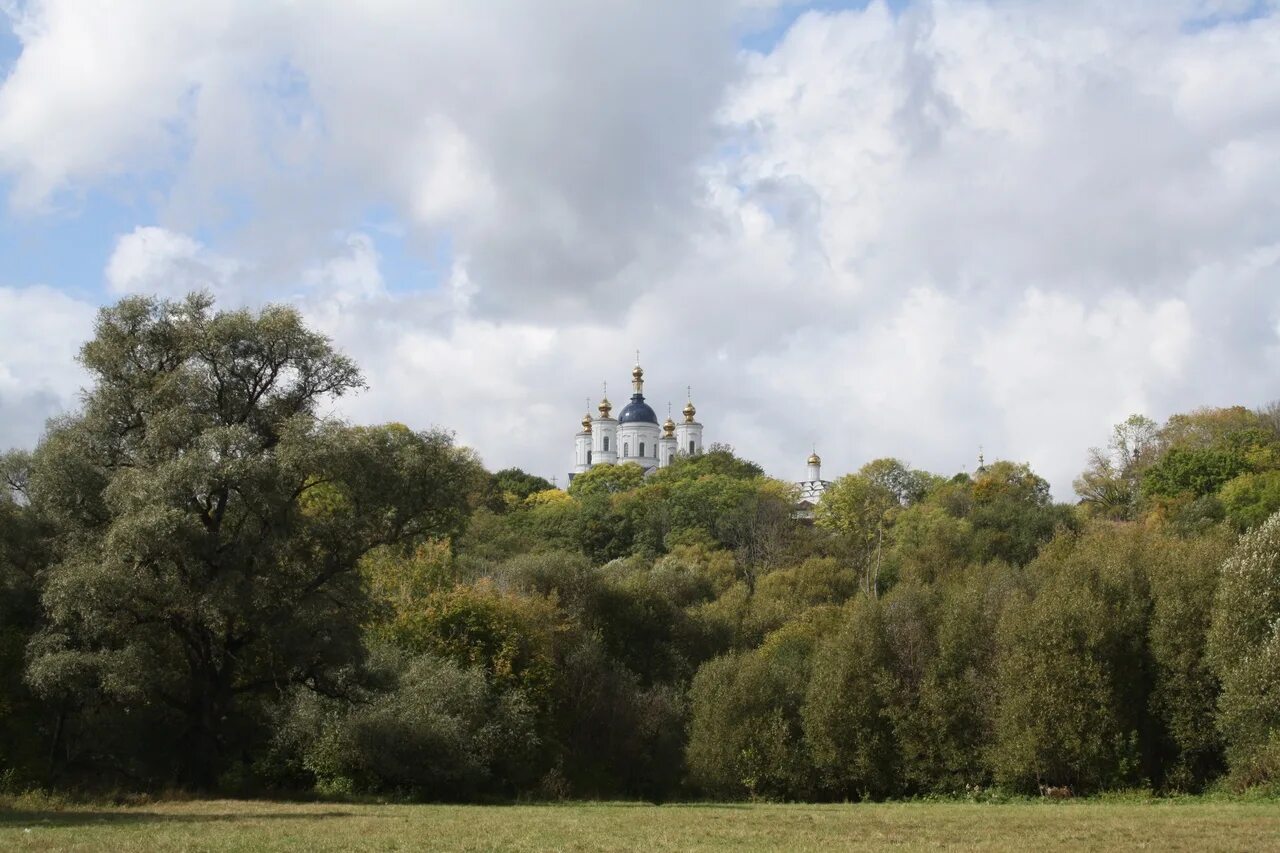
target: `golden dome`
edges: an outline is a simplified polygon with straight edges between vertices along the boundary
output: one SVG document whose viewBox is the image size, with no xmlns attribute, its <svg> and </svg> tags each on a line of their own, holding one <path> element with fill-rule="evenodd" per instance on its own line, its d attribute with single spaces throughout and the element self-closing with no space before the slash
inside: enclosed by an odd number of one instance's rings
<svg viewBox="0 0 1280 853">
<path fill-rule="evenodd" d="M 686 405 L 683 409 L 682 412 L 687 423 L 692 423 L 696 413 L 696 409 L 691 401 L 686 403 Z"/>
<path fill-rule="evenodd" d="M 588 411 L 582 419 L 581 423 L 584 432 L 591 432 L 591 427 L 592 421 L 590 413 Z"/>
<path fill-rule="evenodd" d="M 675 423 L 669 416 L 663 424 L 663 429 L 665 437 L 673 437 L 675 427 Z"/>
<path fill-rule="evenodd" d="M 612 405 L 606 396 L 601 401 L 598 408 L 602 418 L 609 418 Z"/>
<path fill-rule="evenodd" d="M 810 465 L 821 465 L 821 458 L 817 455 L 815 450 L 808 458 L 807 463 Z"/>
<path fill-rule="evenodd" d="M 640 380 L 643 376 L 643 371 L 642 367 L 637 363 L 633 369 L 632 374 L 633 380 Z"/>
</svg>

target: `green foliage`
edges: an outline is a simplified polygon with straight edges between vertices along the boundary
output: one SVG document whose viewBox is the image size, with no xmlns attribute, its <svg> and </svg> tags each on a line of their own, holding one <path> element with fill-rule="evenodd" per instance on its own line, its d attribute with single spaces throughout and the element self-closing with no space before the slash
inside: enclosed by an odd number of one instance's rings
<svg viewBox="0 0 1280 853">
<path fill-rule="evenodd" d="M 545 709 L 550 706 L 555 664 L 555 644 L 560 625 L 556 609 L 546 600 L 503 592 L 487 581 L 472 585 L 459 585 L 433 592 L 394 612 L 391 619 L 373 627 L 373 636 L 408 653 L 446 659 L 466 668 L 478 668 L 494 683 L 503 688 L 519 688 L 536 709 Z"/>
<path fill-rule="evenodd" d="M 429 594 L 453 586 L 458 580 L 457 569 L 447 540 L 428 540 L 409 553 L 387 546 L 382 546 L 371 551 L 360 560 L 360 568 L 373 602 L 381 605 L 399 619 L 412 610 Z"/>
<path fill-rule="evenodd" d="M 569 487 L 569 494 L 577 498 L 583 499 L 595 496 L 615 494 L 636 489 L 644 480 L 644 471 L 637 463 L 625 463 L 620 465 L 598 465 L 574 477 Z"/>
<path fill-rule="evenodd" d="M 516 468 L 489 474 L 445 432 L 417 433 L 400 424 L 356 428 L 321 417 L 334 398 L 361 385 L 356 369 L 286 308 L 218 313 L 198 294 L 180 302 L 130 298 L 103 312 L 82 357 L 92 381 L 81 410 L 53 422 L 35 453 L 0 457 L 0 777 L 4 784 L 183 785 L 241 794 L 268 788 L 455 799 L 534 796 L 667 798 L 684 794 L 781 799 L 963 796 L 1065 785 L 1079 794 L 1141 785 L 1162 791 L 1205 790 L 1229 763 L 1234 784 L 1275 784 L 1280 768 L 1280 677 L 1275 626 L 1280 620 L 1280 439 L 1276 410 L 1206 409 L 1172 417 L 1162 428 L 1138 415 L 1120 424 L 1077 482 L 1081 506 L 1054 505 L 1047 482 L 1024 464 L 999 461 L 947 479 L 880 458 L 832 484 L 812 519 L 798 517 L 796 490 L 720 445 L 646 476 L 637 465 L 601 466 L 574 478 L 567 492 Z"/>
<path fill-rule="evenodd" d="M 1206 656 L 1206 646 L 1220 567 L 1233 542 L 1223 535 L 1187 538 L 1140 530 L 1128 534 L 1139 543 L 1153 600 L 1148 631 L 1149 650 L 1156 673 L 1149 704 L 1151 716 L 1160 724 L 1158 748 L 1163 752 L 1155 780 L 1166 788 L 1185 791 L 1202 789 L 1218 775 L 1222 766 L 1222 741 L 1214 721 L 1219 685 Z"/>
<path fill-rule="evenodd" d="M 318 789 L 326 794 L 397 793 L 433 800 L 464 801 L 485 793 L 512 793 L 528 781 L 528 773 L 537 744 L 532 710 L 518 691 L 498 691 L 490 685 L 482 671 L 427 656 L 395 663 L 396 682 L 392 689 L 369 696 L 366 701 L 346 706 L 305 691 L 297 694 L 288 729 L 281 733 L 301 755 L 304 767 L 314 775 Z"/>
<path fill-rule="evenodd" d="M 811 608 L 827 605 L 840 605 L 857 593 L 859 579 L 839 560 L 828 557 L 814 557 L 792 568 L 775 571 L 765 575 L 757 583 L 746 614 L 744 629 L 757 643 L 766 635 L 799 618 Z"/>
<path fill-rule="evenodd" d="M 556 738 L 561 751 L 553 774 L 568 783 L 567 793 L 587 797 L 624 796 L 662 800 L 678 789 L 684 775 L 684 751 L 685 705 L 681 691 L 666 682 L 644 686 L 633 672 L 610 656 L 597 634 L 587 634 L 571 647 L 559 664 Z"/>
<path fill-rule="evenodd" d="M 1036 785 L 1066 786 L 1077 792 L 1137 784 L 1149 770 L 1153 738 L 1146 713 L 1154 676 L 1145 645 L 1150 600 L 1142 558 L 1123 539 L 1104 527 L 1083 538 L 1064 537 L 1030 567 L 1038 585 L 1033 595 L 1017 596 L 1003 612 L 998 631 L 998 682 L 999 700 L 993 761 L 997 782 L 1032 791 Z"/>
<path fill-rule="evenodd" d="M 687 757 L 692 782 L 701 790 L 713 795 L 773 798 L 802 798 L 814 795 L 817 781 L 808 753 L 801 716 L 807 688 L 813 648 L 832 623 L 835 613 L 827 609 L 812 612 L 768 637 L 758 650 L 712 659 L 699 670 L 690 687 L 690 725 Z"/>
<path fill-rule="evenodd" d="M 493 487 L 502 495 L 509 495 L 514 501 L 522 501 L 536 493 L 555 490 L 553 484 L 544 478 L 530 474 L 518 468 L 507 468 L 492 474 Z"/>
<path fill-rule="evenodd" d="M 952 794 L 986 787 L 990 777 L 986 752 L 994 737 L 996 632 L 1002 601 L 1018 584 L 1013 572 L 1000 564 L 975 569 L 968 578 L 956 579 L 939 589 L 929 611 L 935 627 L 928 651 L 915 666 L 896 668 L 912 677 L 902 677 L 904 686 L 893 707 L 894 731 L 900 745 L 904 781 L 913 790 Z"/>
<path fill-rule="evenodd" d="M 867 463 L 857 472 L 873 484 L 890 492 L 902 506 L 910 506 L 920 502 L 935 488 L 944 482 L 943 478 L 927 472 L 915 470 L 902 461 L 891 458 L 882 458 Z"/>
<path fill-rule="evenodd" d="M 1150 467 L 1143 476 L 1141 489 L 1144 496 L 1159 498 L 1175 498 L 1185 494 L 1200 498 L 1215 493 L 1227 482 L 1248 470 L 1248 464 L 1240 453 L 1230 450 L 1207 448 L 1182 449 L 1174 447 L 1161 460 Z"/>
<path fill-rule="evenodd" d="M 894 738 L 891 710 L 895 689 L 890 647 L 881 604 L 861 597 L 847 610 L 838 629 L 817 646 L 812 665 L 812 673 L 803 708 L 803 729 L 822 787 L 842 800 L 887 796 L 901 790 L 899 752 Z"/>
<path fill-rule="evenodd" d="M 1280 513 L 1240 539 L 1234 551 L 1222 566 L 1208 640 L 1209 659 L 1223 687 L 1218 705 L 1218 722 L 1227 746 L 1227 757 L 1238 784 L 1277 783 L 1280 749 L 1280 633 L 1276 630 L 1280 620 Z"/>
<path fill-rule="evenodd" d="M 85 710 L 100 705 L 169 709 L 180 781 L 205 788 L 213 784 L 236 743 L 264 721 L 253 700 L 292 682 L 321 685 L 359 658 L 359 623 L 364 603 L 356 567 L 362 556 L 379 545 L 456 532 L 464 523 L 479 467 L 442 433 L 416 434 L 403 427 L 351 428 L 316 417 L 321 404 L 361 384 L 356 368 L 287 308 L 214 314 L 208 298 L 197 295 L 178 303 L 131 297 L 100 313 L 95 338 L 83 348 L 82 360 L 94 381 L 81 414 L 56 424 L 35 455 L 30 481 L 31 505 L 55 525 L 56 561 L 48 568 L 42 597 L 47 624 L 32 643 L 29 682 L 50 701 Z M 138 770 L 153 779 L 173 772 L 166 764 Z"/>
<path fill-rule="evenodd" d="M 715 475 L 736 479 L 752 480 L 763 476 L 763 470 L 759 465 L 736 456 L 731 447 L 721 444 L 714 444 L 703 453 L 692 455 L 680 454 L 673 460 L 672 464 L 655 472 L 651 478 L 658 483 L 669 483 L 681 480 L 693 480 L 708 475 Z"/>
<path fill-rule="evenodd" d="M 910 507 L 898 514 L 895 518 L 889 558 L 901 579 L 931 583 L 959 572 L 970 563 L 974 542 L 972 525 L 966 518 L 958 518 L 939 505 L 929 502 Z"/>
<path fill-rule="evenodd" d="M 1158 432 L 1156 423 L 1142 415 L 1134 414 L 1113 429 L 1112 437 L 1106 449 L 1091 448 L 1089 466 L 1072 485 L 1090 514 L 1114 520 L 1126 520 L 1134 517 L 1137 510 L 1140 480 L 1143 470 L 1153 462 L 1158 451 Z"/>
<path fill-rule="evenodd" d="M 1242 531 L 1258 526 L 1274 513 L 1280 510 L 1280 470 L 1273 469 L 1257 473 L 1240 475 L 1224 484 L 1219 495 L 1227 518 L 1237 529 Z"/>
<path fill-rule="evenodd" d="M 979 562 L 998 560 L 1015 565 L 1024 565 L 1034 558 L 1042 545 L 1050 540 L 1060 528 L 1073 529 L 1078 522 L 1069 507 L 1052 504 L 1048 483 L 1032 471 L 1028 465 L 998 460 L 976 474 L 972 483 L 972 508 L 967 518 L 973 530 L 974 556 Z"/>
<path fill-rule="evenodd" d="M 852 474 L 840 478 L 831 484 L 814 512 L 817 525 L 850 538 L 864 549 L 874 546 L 879 534 L 890 520 L 890 512 L 899 506 L 898 498 L 889 488 L 862 474 Z"/>
</svg>

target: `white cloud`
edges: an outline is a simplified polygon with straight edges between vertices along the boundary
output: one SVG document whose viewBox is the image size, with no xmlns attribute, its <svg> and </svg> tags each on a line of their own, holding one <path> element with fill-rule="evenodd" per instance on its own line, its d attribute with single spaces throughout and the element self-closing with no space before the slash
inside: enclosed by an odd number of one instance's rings
<svg viewBox="0 0 1280 853">
<path fill-rule="evenodd" d="M 1237 22 L 1241 10 L 1215 3 L 924 2 L 895 13 L 877 1 L 860 10 L 803 13 L 768 53 L 733 53 L 735 35 L 761 12 L 744 4 L 389 4 L 376 8 L 347 4 L 112 4 L 110 27 L 64 0 L 31 3 L 18 21 L 24 52 L 0 91 L 0 168 L 16 181 L 10 203 L 34 208 L 89 188 L 161 187 L 159 218 L 121 236 L 106 271 L 111 292 L 174 292 L 205 285 L 232 305 L 289 299 L 364 365 L 371 389 L 341 406 L 353 418 L 451 426 L 494 466 L 519 465 L 547 475 L 564 471 L 583 399 L 607 379 L 622 398 L 633 348 L 641 349 L 656 410 L 692 384 L 709 440 L 727 440 L 781 476 L 797 476 L 813 440 L 833 475 L 888 453 L 949 474 L 985 454 L 1031 461 L 1066 499 L 1087 447 L 1105 440 L 1111 423 L 1138 409 L 1158 417 L 1201 404 L 1260 403 L 1275 395 L 1280 340 L 1280 17 L 1270 8 Z M 400 229 L 397 249 L 448 269 L 434 289 L 409 293 L 392 278 L 405 266 L 368 220 L 371 210 Z"/>
<path fill-rule="evenodd" d="M 140 226 L 118 239 L 105 271 L 106 282 L 113 295 L 152 294 L 175 298 L 194 290 L 208 290 L 216 295 L 225 297 L 232 280 L 239 271 L 237 263 L 214 253 L 189 236 L 154 226 Z"/>
<path fill-rule="evenodd" d="M 34 286 L 24 288 L 0 287 L 0 448 L 35 445 L 45 421 L 74 407 L 79 389 L 85 384 L 85 374 L 75 360 L 81 343 L 91 335 L 94 309 L 79 300 L 47 287 Z"/>
</svg>

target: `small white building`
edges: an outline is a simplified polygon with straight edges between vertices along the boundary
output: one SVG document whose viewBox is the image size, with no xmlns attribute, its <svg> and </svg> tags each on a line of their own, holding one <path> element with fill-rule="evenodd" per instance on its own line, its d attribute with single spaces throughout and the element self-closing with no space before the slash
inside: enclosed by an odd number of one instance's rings
<svg viewBox="0 0 1280 853">
<path fill-rule="evenodd" d="M 821 474 L 821 459 L 814 450 L 808 458 L 807 462 L 806 479 L 795 483 L 799 491 L 799 496 L 795 509 L 794 517 L 802 519 L 813 520 L 816 508 L 826 490 L 830 487 L 831 483 L 822 479 Z"/>
<path fill-rule="evenodd" d="M 599 416 L 593 418 L 589 411 L 583 416 L 581 432 L 576 433 L 574 467 L 569 479 L 597 465 L 632 463 L 640 465 L 647 473 L 670 464 L 678 454 L 695 455 L 703 451 L 702 425 L 695 420 L 696 410 L 690 398 L 682 410 L 683 421 L 677 425 L 669 416 L 660 427 L 655 411 L 645 402 L 643 391 L 643 368 L 637 363 L 632 372 L 633 395 L 616 419 L 611 417 L 612 405 L 606 396 L 598 406 Z"/>
</svg>

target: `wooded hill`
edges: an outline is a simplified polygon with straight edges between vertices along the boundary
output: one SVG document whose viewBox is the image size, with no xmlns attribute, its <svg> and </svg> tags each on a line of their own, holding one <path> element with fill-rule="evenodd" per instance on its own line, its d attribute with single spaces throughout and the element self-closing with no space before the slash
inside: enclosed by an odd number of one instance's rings
<svg viewBox="0 0 1280 853">
<path fill-rule="evenodd" d="M 1079 794 L 1141 785 L 1161 791 L 1275 784 L 1280 767 L 1280 410 L 1200 409 L 1158 424 L 1137 416 L 1118 426 L 1110 446 L 1087 453 L 1075 504 L 1053 504 L 1047 483 L 1025 465 L 1003 460 L 955 477 L 918 471 L 898 460 L 878 459 L 833 484 L 811 525 L 793 517 L 794 491 L 721 446 L 643 478 L 636 466 L 600 466 L 576 478 L 567 493 L 517 469 L 490 473 L 446 432 L 348 425 L 320 416 L 329 400 L 361 386 L 359 370 L 286 308 L 219 313 L 205 295 L 174 302 L 132 297 L 104 310 L 80 358 L 93 379 L 80 410 L 51 424 L 36 451 L 6 454 L 0 496 L 0 786 L 143 790 L 179 787 L 246 795 L 311 790 L 457 800 L 525 797 L 755 797 L 832 800 L 1062 787 Z"/>
</svg>

